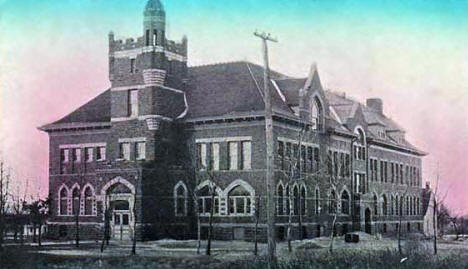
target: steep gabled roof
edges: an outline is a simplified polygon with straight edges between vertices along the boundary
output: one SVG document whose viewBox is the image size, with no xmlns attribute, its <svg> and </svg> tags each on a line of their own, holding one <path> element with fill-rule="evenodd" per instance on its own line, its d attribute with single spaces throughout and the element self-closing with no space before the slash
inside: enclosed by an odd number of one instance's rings
<svg viewBox="0 0 468 269">
<path fill-rule="evenodd" d="M 247 62 L 233 62 L 191 67 L 189 67 L 189 82 L 186 92 L 189 109 L 186 118 L 188 119 L 220 116 L 246 112 L 260 111 L 264 111 L 264 103 L 263 98 L 264 94 L 263 87 L 264 82 L 263 75 L 263 67 Z M 272 94 L 272 102 L 273 110 L 290 115 L 294 115 L 292 111 L 282 99 L 280 95 L 275 89 L 275 85 L 270 80 L 270 90 Z M 279 78 L 284 78 L 285 76 L 279 73 L 272 71 L 270 75 L 272 79 Z"/>
<path fill-rule="evenodd" d="M 66 116 L 50 124 L 46 125 L 40 128 L 44 129 L 53 125 L 67 125 L 81 123 L 95 123 L 110 122 L 111 118 L 110 105 L 111 100 L 110 97 L 110 88 L 89 101 Z"/>
</svg>

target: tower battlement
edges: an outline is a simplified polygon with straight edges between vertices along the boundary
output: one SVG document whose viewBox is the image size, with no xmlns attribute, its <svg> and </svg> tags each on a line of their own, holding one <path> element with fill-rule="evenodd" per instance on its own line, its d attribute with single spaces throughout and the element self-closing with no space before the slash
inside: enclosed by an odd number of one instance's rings
<svg viewBox="0 0 468 269">
<path fill-rule="evenodd" d="M 182 40 L 178 42 L 171 40 L 166 40 L 160 45 L 145 45 L 145 37 L 139 37 L 135 40 L 134 38 L 126 38 L 125 41 L 121 39 L 114 40 L 114 36 L 112 32 L 108 35 L 110 36 L 109 41 L 109 54 L 111 55 L 118 52 L 148 47 L 150 48 L 153 47 L 159 48 L 161 50 L 179 55 L 183 57 L 187 57 L 187 38 L 184 36 Z"/>
</svg>

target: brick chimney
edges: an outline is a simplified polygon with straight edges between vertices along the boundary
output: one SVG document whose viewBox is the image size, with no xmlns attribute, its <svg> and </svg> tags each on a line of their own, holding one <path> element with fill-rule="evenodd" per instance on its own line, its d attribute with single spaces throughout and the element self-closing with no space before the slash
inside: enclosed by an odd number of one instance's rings
<svg viewBox="0 0 468 269">
<path fill-rule="evenodd" d="M 379 98 L 370 98 L 366 100 L 366 103 L 367 107 L 380 114 L 383 114 L 383 103 L 381 99 Z"/>
</svg>

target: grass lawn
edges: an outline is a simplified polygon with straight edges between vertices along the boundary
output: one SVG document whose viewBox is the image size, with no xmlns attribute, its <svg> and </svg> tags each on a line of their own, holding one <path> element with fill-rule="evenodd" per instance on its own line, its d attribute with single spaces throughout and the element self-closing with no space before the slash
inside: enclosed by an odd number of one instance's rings
<svg viewBox="0 0 468 269">
<path fill-rule="evenodd" d="M 39 248 L 35 246 L 9 246 L 0 255 L 0 268 L 154 268 L 266 268 L 266 263 L 263 258 L 266 253 L 266 244 L 259 244 L 259 257 L 253 256 L 253 243 L 240 241 L 212 241 L 212 256 L 204 255 L 206 241 L 202 242 L 201 255 L 196 252 L 197 240 L 160 240 L 156 241 L 137 243 L 137 256 L 131 256 L 131 241 L 112 241 L 101 254 L 99 242 L 85 242 L 77 249 L 71 242 L 65 243 L 51 243 Z M 468 268 L 468 241 L 441 240 L 439 244 L 439 254 L 436 258 L 432 254 L 432 241 L 414 238 L 402 241 L 404 254 L 401 258 L 398 252 L 396 240 L 388 238 L 378 239 L 372 236 L 364 235 L 358 244 L 345 243 L 342 237 L 335 238 L 334 253 L 329 253 L 329 238 L 318 238 L 300 241 L 293 241 L 293 252 L 289 254 L 286 241 L 277 244 L 278 267 L 291 269 L 302 268 L 348 268 L 427 268 Z"/>
</svg>

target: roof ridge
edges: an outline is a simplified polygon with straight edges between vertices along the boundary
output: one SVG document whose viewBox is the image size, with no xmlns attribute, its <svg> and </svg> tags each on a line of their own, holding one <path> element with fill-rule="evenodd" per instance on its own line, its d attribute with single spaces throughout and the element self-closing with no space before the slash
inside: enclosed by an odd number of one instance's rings
<svg viewBox="0 0 468 269">
<path fill-rule="evenodd" d="M 196 68 L 203 67 L 216 66 L 230 64 L 241 64 L 243 63 L 257 65 L 258 67 L 258 64 L 252 63 L 248 61 L 242 60 L 236 60 L 234 61 L 219 62 L 211 63 L 202 64 L 198 65 L 188 66 L 190 68 Z"/>
</svg>

